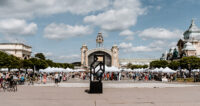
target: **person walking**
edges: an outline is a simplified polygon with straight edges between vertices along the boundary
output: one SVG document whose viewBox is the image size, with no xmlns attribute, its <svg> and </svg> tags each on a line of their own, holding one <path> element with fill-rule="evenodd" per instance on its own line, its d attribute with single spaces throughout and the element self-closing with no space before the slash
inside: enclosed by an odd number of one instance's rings
<svg viewBox="0 0 200 106">
<path fill-rule="evenodd" d="M 184 73 L 183 78 L 184 76 L 184 82 L 186 82 L 186 75 Z"/>
<path fill-rule="evenodd" d="M 43 84 L 46 84 L 47 78 L 46 74 L 43 74 Z"/>
<path fill-rule="evenodd" d="M 55 73 L 54 77 L 55 81 L 55 85 L 58 86 L 58 81 L 59 83 L 58 79 L 59 81 L 59 77 L 58 73 Z"/>
<path fill-rule="evenodd" d="M 119 72 L 119 76 L 117 77 L 119 77 L 118 79 L 120 82 L 121 78 L 121 72 Z"/>
</svg>

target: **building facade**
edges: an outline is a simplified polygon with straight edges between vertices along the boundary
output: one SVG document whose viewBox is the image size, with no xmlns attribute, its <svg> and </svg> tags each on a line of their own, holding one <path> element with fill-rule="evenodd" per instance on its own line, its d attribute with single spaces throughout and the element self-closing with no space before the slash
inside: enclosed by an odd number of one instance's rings
<svg viewBox="0 0 200 106">
<path fill-rule="evenodd" d="M 177 44 L 179 54 L 181 57 L 184 56 L 198 56 L 199 58 L 200 54 L 200 30 L 195 24 L 194 20 L 192 20 L 191 24 L 188 30 L 185 31 L 183 35 L 184 35 L 184 38 L 179 40 Z"/>
<path fill-rule="evenodd" d="M 167 52 L 162 54 L 161 60 L 168 60 L 185 57 L 191 56 L 195 56 L 200 57 L 200 30 L 195 24 L 194 20 L 192 20 L 191 24 L 187 30 L 183 33 L 183 38 L 180 39 L 177 44 L 177 47 L 174 47 L 170 48 L 169 52 L 167 54 Z"/>
<path fill-rule="evenodd" d="M 147 59 L 149 58 L 144 59 L 146 58 L 142 59 L 136 58 L 134 59 L 120 59 L 119 62 L 121 67 L 125 67 L 130 63 L 134 65 L 148 65 L 149 66 L 151 62 L 157 60 L 155 59 L 149 59 L 151 58 Z"/>
<path fill-rule="evenodd" d="M 89 68 L 94 59 L 94 55 L 105 55 L 105 63 L 108 67 L 109 66 L 119 67 L 119 59 L 118 57 L 119 53 L 119 49 L 117 45 L 113 45 L 111 49 L 107 49 L 103 48 L 103 43 L 104 39 L 103 38 L 102 33 L 98 33 L 96 40 L 96 46 L 98 46 L 94 49 L 91 49 L 89 50 L 86 44 L 83 44 L 81 48 L 81 66 L 84 67 L 85 67 Z"/>
<path fill-rule="evenodd" d="M 7 53 L 13 55 L 22 59 L 26 59 L 30 58 L 32 50 L 31 51 L 32 47 L 26 45 L 21 43 L 0 43 L 0 51 L 6 52 Z"/>
</svg>

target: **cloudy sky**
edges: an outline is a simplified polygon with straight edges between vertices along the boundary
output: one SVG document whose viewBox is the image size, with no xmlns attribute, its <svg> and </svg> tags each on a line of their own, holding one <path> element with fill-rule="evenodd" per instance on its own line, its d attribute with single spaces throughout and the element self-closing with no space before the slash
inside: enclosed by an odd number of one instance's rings
<svg viewBox="0 0 200 106">
<path fill-rule="evenodd" d="M 0 0 L 0 42 L 21 42 L 32 46 L 33 53 L 41 52 L 45 54 L 48 58 L 58 62 L 69 62 L 80 61 L 80 48 L 82 44 L 87 44 L 89 49 L 95 48 L 96 44 L 95 40 L 98 32 L 102 32 L 104 37 L 104 48 L 110 49 L 114 43 L 119 46 L 120 51 L 119 58 L 159 58 L 163 52 L 176 45 L 176 42 L 181 38 L 184 31 L 189 27 L 192 17 L 195 21 L 197 26 L 200 26 L 200 16 L 199 12 L 200 8 L 200 0 Z"/>
</svg>

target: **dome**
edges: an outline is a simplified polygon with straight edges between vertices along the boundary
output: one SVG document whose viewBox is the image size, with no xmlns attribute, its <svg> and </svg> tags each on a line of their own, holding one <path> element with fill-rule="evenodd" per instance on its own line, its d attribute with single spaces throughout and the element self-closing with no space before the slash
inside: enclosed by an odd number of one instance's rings
<svg viewBox="0 0 200 106">
<path fill-rule="evenodd" d="M 193 45 L 189 42 L 188 42 L 184 44 L 184 46 L 183 50 L 196 50 Z"/>
<path fill-rule="evenodd" d="M 198 38 L 200 35 L 200 30 L 195 24 L 194 20 L 192 20 L 191 24 L 188 30 L 185 31 L 183 35 L 184 35 L 184 39 L 191 39 Z"/>
<path fill-rule="evenodd" d="M 191 24 L 188 30 L 191 31 L 198 31 L 199 30 L 197 26 L 195 24 L 193 19 L 191 23 Z"/>
</svg>

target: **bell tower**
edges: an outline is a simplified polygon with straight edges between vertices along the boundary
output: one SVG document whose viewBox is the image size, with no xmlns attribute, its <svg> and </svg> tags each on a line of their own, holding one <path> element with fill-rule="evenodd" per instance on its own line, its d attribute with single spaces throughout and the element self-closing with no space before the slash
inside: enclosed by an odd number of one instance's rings
<svg viewBox="0 0 200 106">
<path fill-rule="evenodd" d="M 104 39 L 103 38 L 102 33 L 98 33 L 96 40 L 96 47 L 103 47 L 103 43 Z"/>
<path fill-rule="evenodd" d="M 87 66 L 87 57 L 86 57 L 88 49 L 86 44 L 83 44 L 81 48 L 81 66 L 84 66 L 82 67 Z"/>
<path fill-rule="evenodd" d="M 119 57 L 118 59 L 119 51 L 119 47 L 118 49 L 117 45 L 113 45 L 111 49 L 112 55 L 112 66 L 119 67 Z"/>
</svg>

